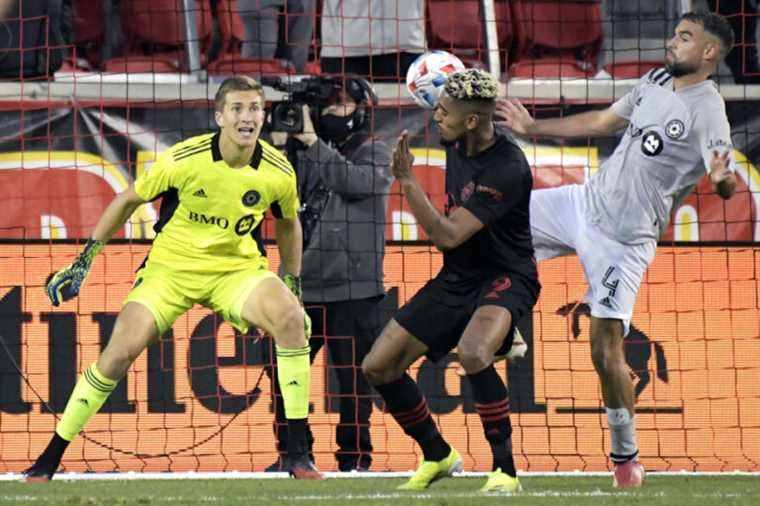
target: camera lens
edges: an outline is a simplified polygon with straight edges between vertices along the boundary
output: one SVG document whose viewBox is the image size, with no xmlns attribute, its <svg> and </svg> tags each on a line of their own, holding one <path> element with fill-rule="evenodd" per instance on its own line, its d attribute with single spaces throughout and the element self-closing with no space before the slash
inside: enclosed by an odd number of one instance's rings
<svg viewBox="0 0 760 506">
<path fill-rule="evenodd" d="M 272 109 L 272 126 L 273 130 L 293 133 L 294 132 L 300 132 L 303 127 L 303 123 L 301 113 L 301 105 L 296 103 L 279 103 Z"/>
<path fill-rule="evenodd" d="M 295 126 L 298 119 L 298 112 L 293 106 L 286 105 L 281 107 L 278 114 L 278 119 L 280 123 L 286 126 L 291 127 Z"/>
</svg>

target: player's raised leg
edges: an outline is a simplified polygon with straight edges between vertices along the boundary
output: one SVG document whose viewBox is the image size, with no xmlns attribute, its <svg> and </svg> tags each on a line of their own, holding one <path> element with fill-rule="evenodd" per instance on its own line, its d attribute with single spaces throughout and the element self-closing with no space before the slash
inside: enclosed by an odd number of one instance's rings
<svg viewBox="0 0 760 506">
<path fill-rule="evenodd" d="M 610 457 L 615 466 L 614 483 L 616 487 L 640 486 L 643 482 L 645 468 L 637 461 L 638 451 L 636 442 L 634 416 L 634 389 L 624 354 L 624 328 L 622 320 L 607 318 L 591 317 L 591 344 L 592 360 L 600 380 L 602 394 L 607 414 L 611 440 L 611 450 Z"/>
<path fill-rule="evenodd" d="M 426 345 L 413 336 L 392 319 L 385 328 L 362 363 L 362 370 L 369 383 L 378 391 L 385 401 L 387 409 L 404 431 L 418 443 L 422 450 L 423 456 L 420 466 L 410 480 L 398 488 L 404 490 L 423 490 L 434 481 L 462 470 L 462 462 L 459 453 L 443 439 L 431 416 L 427 403 L 417 385 L 407 373 L 408 367 L 428 350 Z"/>
<path fill-rule="evenodd" d="M 54 434 L 47 447 L 32 466 L 24 472 L 27 482 L 45 482 L 51 479 L 59 466 L 63 455 L 69 444 L 93 415 L 97 413 L 132 363 L 147 346 L 159 336 L 153 313 L 144 306 L 134 301 L 126 304 L 117 318 L 110 340 L 97 361 L 89 366 L 80 377 L 68 401 L 62 417 L 58 423 Z"/>
<path fill-rule="evenodd" d="M 275 340 L 277 363 L 277 377 L 283 399 L 285 415 L 288 425 L 287 453 L 283 467 L 289 471 L 293 477 L 301 479 L 324 479 L 309 458 L 309 447 L 307 439 L 307 423 L 309 403 L 310 379 L 310 351 L 307 332 L 305 332 L 305 313 L 297 298 L 279 278 L 269 276 L 253 288 L 243 306 L 241 314 L 243 319 L 250 324 L 264 329 Z"/>
<path fill-rule="evenodd" d="M 521 490 L 514 463 L 511 438 L 512 428 L 509 416 L 510 406 L 508 392 L 504 382 L 493 366 L 495 352 L 501 347 L 512 326 L 512 318 L 509 310 L 503 307 L 487 305 L 477 309 L 465 330 L 458 345 L 458 351 L 461 363 L 471 384 L 476 409 L 482 422 L 484 433 L 492 452 L 492 471 L 481 491 L 491 492 L 495 491 L 513 493 Z"/>
</svg>

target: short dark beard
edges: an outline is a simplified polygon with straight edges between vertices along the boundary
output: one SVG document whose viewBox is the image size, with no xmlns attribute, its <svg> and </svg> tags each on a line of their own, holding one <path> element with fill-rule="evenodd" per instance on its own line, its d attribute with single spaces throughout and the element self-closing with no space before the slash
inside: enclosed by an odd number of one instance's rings
<svg viewBox="0 0 760 506">
<path fill-rule="evenodd" d="M 696 68 L 690 68 L 683 63 L 676 62 L 672 63 L 666 63 L 665 68 L 670 75 L 675 78 L 679 78 L 696 72 Z"/>
</svg>

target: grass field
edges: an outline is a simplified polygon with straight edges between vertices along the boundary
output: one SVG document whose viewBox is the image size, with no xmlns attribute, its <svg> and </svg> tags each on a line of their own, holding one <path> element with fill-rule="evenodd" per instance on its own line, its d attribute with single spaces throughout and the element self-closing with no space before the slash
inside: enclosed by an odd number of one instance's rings
<svg viewBox="0 0 760 506">
<path fill-rule="evenodd" d="M 343 505 L 463 505 L 470 506 L 506 504 L 619 505 L 625 504 L 656 505 L 684 505 L 688 506 L 725 504 L 760 505 L 760 477 L 724 475 L 720 476 L 658 475 L 648 477 L 646 486 L 638 490 L 617 491 L 611 487 L 611 477 L 604 476 L 521 477 L 524 491 L 518 496 L 484 495 L 477 492 L 485 478 L 459 477 L 440 481 L 424 492 L 397 492 L 394 488 L 405 480 L 400 478 L 329 479 L 323 482 L 307 482 L 285 479 L 143 480 L 74 481 L 58 480 L 51 483 L 29 485 L 16 481 L 0 481 L 0 504 L 109 505 L 179 504 L 184 505 L 242 505 L 246 504 Z"/>
</svg>

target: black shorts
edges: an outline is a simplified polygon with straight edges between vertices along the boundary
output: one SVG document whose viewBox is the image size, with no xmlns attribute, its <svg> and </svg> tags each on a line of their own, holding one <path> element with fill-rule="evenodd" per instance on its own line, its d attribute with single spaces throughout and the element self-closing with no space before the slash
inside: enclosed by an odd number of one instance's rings
<svg viewBox="0 0 760 506">
<path fill-rule="evenodd" d="M 513 273 L 507 274 L 496 274 L 475 279 L 461 280 L 443 271 L 432 279 L 410 300 L 397 313 L 394 318 L 403 328 L 426 345 L 429 350 L 426 355 L 433 361 L 438 361 L 456 347 L 466 327 L 475 311 L 480 307 L 488 305 L 503 307 L 510 311 L 512 319 L 512 325 L 497 355 L 506 353 L 512 345 L 515 325 L 520 319 L 531 311 L 537 300 L 540 290 L 540 285 L 537 279 Z"/>
</svg>

